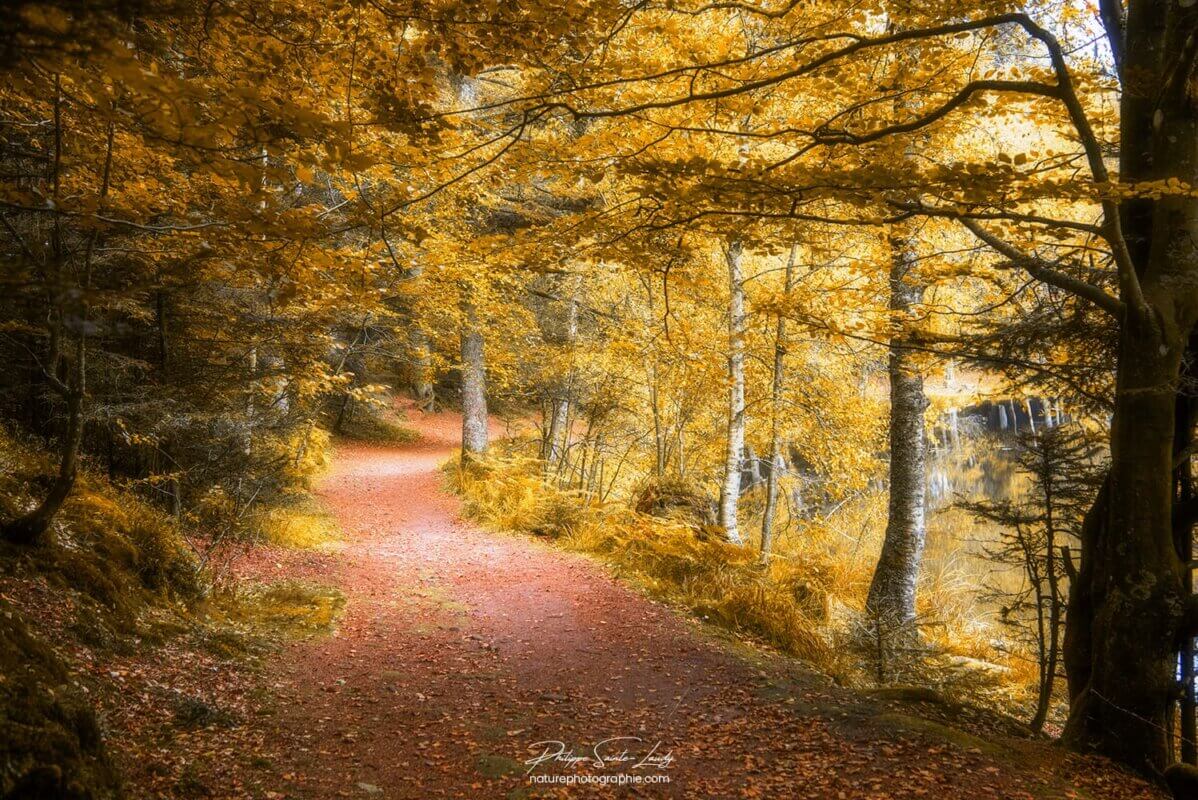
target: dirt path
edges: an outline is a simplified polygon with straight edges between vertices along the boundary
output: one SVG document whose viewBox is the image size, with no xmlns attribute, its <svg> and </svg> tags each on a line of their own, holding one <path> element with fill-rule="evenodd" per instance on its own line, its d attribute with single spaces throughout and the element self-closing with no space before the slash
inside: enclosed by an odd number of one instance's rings
<svg viewBox="0 0 1198 800">
<path fill-rule="evenodd" d="M 344 548 L 334 553 L 282 552 L 265 572 L 335 583 L 347 596 L 346 612 L 334 636 L 288 646 L 268 673 L 274 683 L 276 712 L 264 721 L 277 783 L 267 797 L 488 798 L 558 796 L 889 798 L 944 797 L 1001 798 L 1064 797 L 1060 775 L 1081 769 L 1074 760 L 1064 770 L 1042 755 L 1043 745 L 976 742 L 963 734 L 955 744 L 938 728 L 913 729 L 911 719 L 878 701 L 861 702 L 776 658 L 744 659 L 688 621 L 614 581 L 598 564 L 523 538 L 487 532 L 459 519 L 456 500 L 443 490 L 439 466 L 450 456 L 459 434 L 457 417 L 409 414 L 423 440 L 403 449 L 345 443 L 320 491 L 348 536 Z M 630 762 L 542 763 L 533 774 L 593 776 L 668 776 L 669 783 L 635 786 L 531 784 L 524 761 L 559 740 L 584 757 L 610 737 L 640 737 L 600 747 L 610 757 L 627 748 Z M 655 760 L 636 767 L 658 742 Z"/>
</svg>

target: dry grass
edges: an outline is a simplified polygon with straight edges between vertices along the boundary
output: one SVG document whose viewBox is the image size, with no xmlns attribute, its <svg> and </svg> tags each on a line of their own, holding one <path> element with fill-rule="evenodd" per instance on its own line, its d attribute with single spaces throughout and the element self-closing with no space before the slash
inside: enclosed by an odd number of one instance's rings
<svg viewBox="0 0 1198 800">
<path fill-rule="evenodd" d="M 265 542 L 276 546 L 301 549 L 319 549 L 341 541 L 342 534 L 335 520 L 319 500 L 308 494 L 300 494 L 272 507 L 260 515 L 255 522 L 258 533 Z"/>
<path fill-rule="evenodd" d="M 252 635 L 303 639 L 331 632 L 344 606 L 345 599 L 342 593 L 333 587 L 298 580 L 286 580 L 268 583 L 243 583 L 216 594 L 206 606 L 208 624 L 224 624 L 235 630 Z"/>
</svg>

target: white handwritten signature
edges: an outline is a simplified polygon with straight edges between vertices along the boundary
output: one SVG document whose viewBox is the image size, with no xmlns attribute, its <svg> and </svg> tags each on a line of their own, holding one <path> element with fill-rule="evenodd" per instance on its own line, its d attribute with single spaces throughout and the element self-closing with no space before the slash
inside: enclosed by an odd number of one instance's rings
<svg viewBox="0 0 1198 800">
<path fill-rule="evenodd" d="M 610 765 L 624 765 L 626 769 L 669 769 L 675 760 L 672 751 L 662 751 L 661 741 L 657 741 L 647 752 L 638 753 L 629 751 L 633 745 L 645 743 L 641 737 L 631 736 L 618 736 L 599 741 L 588 751 L 577 751 L 562 741 L 546 740 L 530 744 L 528 750 L 536 754 L 523 762 L 530 766 L 525 774 L 531 774 L 537 767 L 547 763 L 564 764 L 572 768 L 585 764 L 598 769 L 605 769 Z"/>
</svg>

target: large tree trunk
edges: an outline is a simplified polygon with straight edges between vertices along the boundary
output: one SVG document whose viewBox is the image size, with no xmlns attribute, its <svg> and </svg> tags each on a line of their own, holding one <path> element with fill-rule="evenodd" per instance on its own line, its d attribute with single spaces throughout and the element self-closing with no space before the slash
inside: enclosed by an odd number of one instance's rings
<svg viewBox="0 0 1198 800">
<path fill-rule="evenodd" d="M 1121 339 L 1109 482 L 1096 507 L 1103 524 L 1091 519 L 1083 543 L 1083 568 L 1071 597 L 1070 626 L 1076 629 L 1066 637 L 1066 658 L 1073 701 L 1064 737 L 1074 746 L 1096 750 L 1148 773 L 1163 770 L 1173 759 L 1166 732 L 1175 696 L 1177 657 L 1186 605 L 1181 562 L 1174 547 L 1172 519 L 1172 459 L 1174 424 L 1174 393 L 1184 339 L 1169 335 L 1170 345 L 1138 322 L 1129 320 Z M 1088 630 L 1075 630 L 1088 622 Z"/>
<path fill-rule="evenodd" d="M 1167 732 L 1177 696 L 1178 653 L 1193 621 L 1173 528 L 1175 405 L 1183 356 L 1198 314 L 1198 202 L 1184 193 L 1127 201 L 1119 216 L 1136 277 L 1122 276 L 1120 287 L 1126 309 L 1121 316 L 1109 477 L 1087 520 L 1082 543 L 1082 565 L 1071 592 L 1067 621 L 1065 658 L 1072 701 L 1064 738 L 1075 747 L 1096 750 L 1150 774 L 1158 774 L 1174 759 Z M 1198 119 L 1193 92 L 1193 36 L 1198 24 L 1198 7 L 1153 0 L 1131 0 L 1123 43 L 1120 175 L 1121 182 L 1177 179 L 1190 186 L 1198 182 Z"/>
<path fill-rule="evenodd" d="M 785 464 L 783 456 L 780 428 L 785 377 L 786 335 L 786 317 L 779 312 L 776 320 L 774 358 L 771 391 L 771 426 L 770 467 L 767 479 L 765 508 L 763 513 L 760 560 L 763 564 L 768 562 L 771 552 L 777 507 L 779 478 Z M 789 295 L 794 285 L 794 273 L 797 245 L 792 245 L 785 269 L 784 290 Z"/>
<path fill-rule="evenodd" d="M 476 313 L 472 307 L 467 307 L 461 339 L 461 397 L 463 418 L 462 447 L 463 461 L 485 453 L 488 445 L 488 417 L 485 382 L 484 340 L 478 329 Z"/>
<path fill-rule="evenodd" d="M 888 625 L 907 625 L 916 617 L 916 588 L 925 537 L 925 509 L 926 497 L 924 412 L 927 406 L 922 376 L 902 333 L 898 332 L 891 338 L 888 363 L 890 387 L 889 444 L 889 510 L 884 542 L 867 597 L 867 608 L 872 616 Z M 896 230 L 891 235 L 890 308 L 895 325 L 903 325 L 922 298 L 923 288 L 912 273 L 916 262 L 910 243 Z"/>
<path fill-rule="evenodd" d="M 1193 360 L 1196 354 L 1194 337 L 1192 334 L 1183 369 L 1183 380 L 1176 399 L 1174 453 L 1175 475 L 1175 501 L 1185 508 L 1194 502 L 1194 487 L 1191 450 L 1194 442 L 1193 432 L 1195 423 L 1194 372 L 1198 365 Z M 1179 656 L 1179 678 L 1181 685 L 1179 732 L 1181 761 L 1192 764 L 1198 762 L 1198 719 L 1196 715 L 1198 700 L 1195 690 L 1193 631 L 1184 633 Z M 1173 514 L 1175 546 L 1183 565 L 1193 561 L 1193 519 L 1185 515 Z M 1187 596 L 1193 594 L 1193 570 L 1183 569 L 1183 591 Z"/>
<path fill-rule="evenodd" d="M 743 544 L 743 539 L 738 528 L 738 511 L 745 432 L 744 337 L 744 301 L 741 269 L 742 247 L 738 241 L 729 245 L 725 254 L 728 271 L 730 293 L 728 311 L 729 351 L 728 359 L 729 379 L 729 395 L 727 445 L 719 509 L 719 524 L 724 528 L 727 539 L 734 544 Z"/>
</svg>

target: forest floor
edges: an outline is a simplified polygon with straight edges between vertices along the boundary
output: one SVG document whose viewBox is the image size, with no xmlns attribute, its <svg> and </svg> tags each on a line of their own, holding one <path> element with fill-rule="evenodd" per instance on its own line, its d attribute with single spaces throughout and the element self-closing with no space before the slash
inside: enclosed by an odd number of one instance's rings
<svg viewBox="0 0 1198 800">
<path fill-rule="evenodd" d="M 260 673 L 270 684 L 270 698 L 237 735 L 259 753 L 226 761 L 207 791 L 271 798 L 514 798 L 530 797 L 831 798 L 1154 798 L 1156 790 L 1096 759 L 1080 758 L 1004 728 L 1001 719 L 910 694 L 849 692 L 783 658 L 719 635 L 710 628 L 645 598 L 613 578 L 601 564 L 534 539 L 484 530 L 459 518 L 457 500 L 444 489 L 440 467 L 454 452 L 461 422 L 452 414 L 424 415 L 407 410 L 420 441 L 403 447 L 343 442 L 319 493 L 345 532 L 345 541 L 323 551 L 270 549 L 250 555 L 238 570 L 249 580 L 306 580 L 334 585 L 347 598 L 344 613 L 333 634 L 285 644 Z M 544 784 L 548 776 L 572 776 L 577 781 L 612 780 L 626 783 Z M 531 765 L 527 760 L 561 750 L 562 758 Z"/>
</svg>

